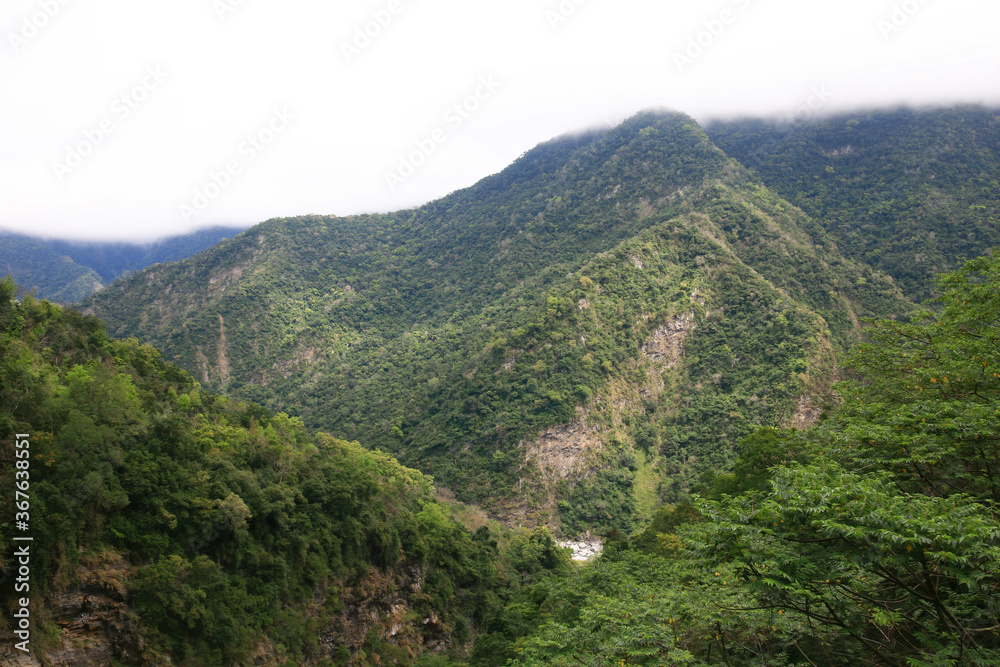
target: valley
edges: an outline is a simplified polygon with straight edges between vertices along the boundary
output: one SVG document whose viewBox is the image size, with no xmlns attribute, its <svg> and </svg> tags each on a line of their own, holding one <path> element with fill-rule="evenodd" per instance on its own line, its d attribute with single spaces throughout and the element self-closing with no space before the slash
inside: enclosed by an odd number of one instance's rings
<svg viewBox="0 0 1000 667">
<path fill-rule="evenodd" d="M 14 434 L 32 434 L 33 560 L 36 663 L 0 648 L 3 664 L 532 666 L 539 665 L 990 665 L 999 649 L 1000 531 L 996 518 L 1000 396 L 1000 111 L 978 107 L 856 112 L 798 125 L 751 119 L 699 123 L 683 113 L 647 110 L 615 127 L 562 136 L 531 149 L 499 173 L 417 208 L 379 214 L 274 218 L 183 259 L 158 263 L 112 281 L 71 308 L 40 300 L 6 279 L 0 292 L 0 485 L 15 487 Z M 0 516 L 0 534 L 9 544 L 16 531 L 10 506 Z M 0 570 L 8 578 L 17 564 L 4 552 Z"/>
</svg>

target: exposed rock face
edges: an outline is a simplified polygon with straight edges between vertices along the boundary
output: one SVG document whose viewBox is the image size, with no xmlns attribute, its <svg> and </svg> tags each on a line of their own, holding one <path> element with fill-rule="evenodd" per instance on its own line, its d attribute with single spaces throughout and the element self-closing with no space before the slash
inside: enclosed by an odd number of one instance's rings
<svg viewBox="0 0 1000 667">
<path fill-rule="evenodd" d="M 334 587 L 325 595 L 317 591 L 312 602 L 317 615 L 332 607 L 341 609 L 319 632 L 320 654 L 303 665 L 328 664 L 330 660 L 348 655 L 353 662 L 364 656 L 365 664 L 380 660 L 374 655 L 359 656 L 366 638 L 372 634 L 403 651 L 412 659 L 423 653 L 445 651 L 453 644 L 453 628 L 433 611 L 422 613 L 413 604 L 422 598 L 424 575 L 420 569 L 395 567 L 388 570 L 370 569 L 368 575 L 343 588 Z M 146 647 L 136 622 L 136 612 L 125 602 L 126 592 L 117 585 L 123 582 L 127 567 L 123 561 L 98 568 L 80 567 L 80 585 L 65 593 L 50 596 L 47 609 L 49 617 L 61 630 L 59 644 L 42 647 L 32 638 L 31 655 L 14 649 L 12 640 L 0 643 L 0 667 L 106 667 L 113 664 L 170 664 L 169 658 L 151 660 L 143 653 Z M 265 667 L 287 664 L 265 637 L 248 664 Z"/>
<path fill-rule="evenodd" d="M 572 549 L 572 559 L 575 561 L 588 561 L 600 554 L 603 548 L 603 543 L 599 538 L 591 536 L 589 532 L 587 534 L 568 540 L 564 540 L 556 543 L 561 547 Z"/>
<path fill-rule="evenodd" d="M 61 645 L 47 653 L 51 665 L 70 665 L 83 667 L 111 665 L 116 659 L 126 662 L 133 662 L 139 657 L 141 646 L 137 636 L 134 612 L 121 600 L 89 588 L 70 592 L 56 597 L 52 602 L 52 613 L 56 623 L 62 628 Z"/>
<path fill-rule="evenodd" d="M 229 381 L 231 368 L 226 353 L 227 344 L 225 326 L 223 315 L 219 313 L 218 317 L 219 325 L 219 340 L 217 352 L 217 366 L 220 381 L 224 387 Z"/>
<path fill-rule="evenodd" d="M 79 583 L 66 591 L 49 596 L 47 602 L 48 619 L 62 630 L 57 645 L 41 648 L 40 638 L 33 637 L 31 643 L 31 656 L 15 650 L 6 641 L 0 649 L 0 665 L 12 665 L 59 667 L 105 667 L 119 661 L 128 664 L 136 664 L 141 661 L 144 643 L 138 632 L 135 612 L 126 602 L 126 591 L 123 583 L 127 578 L 131 567 L 113 552 L 110 557 L 98 563 L 82 564 L 77 573 Z"/>
<path fill-rule="evenodd" d="M 0 647 L 0 665 L 7 667 L 41 667 L 43 664 L 33 657 L 13 648 L 12 642 L 6 639 Z"/>
<path fill-rule="evenodd" d="M 813 397 L 808 395 L 803 395 L 797 402 L 796 409 L 790 419 L 791 425 L 794 429 L 803 430 L 808 429 L 817 423 L 822 409 L 816 405 Z"/>
<path fill-rule="evenodd" d="M 495 512 L 495 517 L 511 526 L 534 526 L 542 524 L 552 526 L 558 521 L 556 507 L 556 490 L 564 481 L 573 484 L 584 478 L 595 470 L 596 453 L 603 447 L 601 428 L 588 425 L 588 411 L 582 407 L 577 406 L 577 419 L 569 423 L 555 426 L 543 432 L 532 442 L 524 443 L 523 481 L 525 490 L 517 502 Z M 518 492 L 523 491 L 519 482 Z"/>
<path fill-rule="evenodd" d="M 335 592 L 341 603 L 341 611 L 319 638 L 325 658 L 334 658 L 343 646 L 355 659 L 369 633 L 377 633 L 382 640 L 402 648 L 412 658 L 429 651 L 443 651 L 451 645 L 451 631 L 432 610 L 426 615 L 418 613 L 412 606 L 412 600 L 420 597 L 425 577 L 418 567 L 382 571 L 371 567 L 368 576 L 353 585 Z M 323 607 L 326 600 L 316 600 Z"/>
<path fill-rule="evenodd" d="M 827 336 L 821 334 L 818 338 L 816 347 L 811 351 L 813 370 L 807 375 L 799 376 L 803 381 L 803 393 L 798 399 L 794 412 L 784 421 L 783 426 L 801 430 L 813 427 L 819 420 L 823 410 L 836 404 L 839 400 L 834 389 L 835 383 L 842 379 L 838 365 L 838 356 Z M 821 325 L 825 327 L 825 321 L 821 320 Z M 860 321 L 856 324 L 860 329 Z"/>
<path fill-rule="evenodd" d="M 508 356 L 507 356 L 502 364 L 502 370 L 508 371 L 514 368 L 518 355 L 522 353 L 522 350 L 511 350 Z"/>
<path fill-rule="evenodd" d="M 657 400 L 664 387 L 664 372 L 678 364 L 683 356 L 685 339 L 695 326 L 694 312 L 675 316 L 656 329 L 641 348 L 642 355 L 630 363 L 629 368 L 641 369 L 648 379 L 644 382 L 634 382 L 634 375 L 613 378 L 608 388 L 577 408 L 577 418 L 571 422 L 551 427 L 538 435 L 533 441 L 525 443 L 524 474 L 522 481 L 535 480 L 534 490 L 523 494 L 518 504 L 496 513 L 496 517 L 513 526 L 558 525 L 557 496 L 559 487 L 572 486 L 598 470 L 606 442 L 613 436 L 625 442 L 629 439 L 626 415 L 644 415 L 644 401 Z M 589 417 L 592 409 L 611 418 L 593 426 Z M 692 296 L 692 302 L 698 297 L 696 291 Z M 601 551 L 598 545 L 592 553 Z"/>
<path fill-rule="evenodd" d="M 527 448 L 526 461 L 534 460 L 545 476 L 551 479 L 559 478 L 563 479 L 583 473 L 585 468 L 587 451 L 600 447 L 601 440 L 599 432 L 587 424 L 585 411 L 578 409 L 579 417 L 575 421 L 554 427 L 544 432 Z"/>
<path fill-rule="evenodd" d="M 642 353 L 654 362 L 665 363 L 667 367 L 672 367 L 682 356 L 684 349 L 684 342 L 689 332 L 694 326 L 693 313 L 675 317 L 656 330 L 651 337 L 642 347 Z"/>
</svg>

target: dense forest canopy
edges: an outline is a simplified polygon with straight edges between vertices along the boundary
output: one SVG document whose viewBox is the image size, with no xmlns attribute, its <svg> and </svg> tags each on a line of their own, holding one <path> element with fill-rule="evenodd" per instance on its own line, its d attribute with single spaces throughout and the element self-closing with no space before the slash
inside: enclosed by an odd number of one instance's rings
<svg viewBox="0 0 1000 667">
<path fill-rule="evenodd" d="M 937 311 L 921 313 L 907 324 L 886 320 L 871 323 L 871 341 L 857 348 L 850 362 L 857 377 L 838 386 L 844 403 L 813 431 L 760 430 L 742 441 L 734 472 L 706 477 L 691 501 L 663 507 L 646 530 L 631 538 L 611 539 L 600 562 L 558 578 L 491 623 L 487 641 L 513 640 L 507 658 L 470 664 L 499 665 L 997 665 L 1000 661 L 1000 519 L 997 514 L 996 481 L 1000 450 L 1000 254 L 993 253 L 940 278 Z"/>
<path fill-rule="evenodd" d="M 30 465 L 33 609 L 40 648 L 57 646 L 59 614 L 77 590 L 89 597 L 84 604 L 113 634 L 105 657 L 135 664 L 225 664 L 239 663 L 261 650 L 286 663 L 314 662 L 322 654 L 339 661 L 380 650 L 383 624 L 400 623 L 406 631 L 391 649 L 403 657 L 436 639 L 463 642 L 492 591 L 533 570 L 566 565 L 547 532 L 505 534 L 504 544 L 515 565 L 499 561 L 496 537 L 482 517 L 475 533 L 457 521 L 452 507 L 436 498 L 430 479 L 382 454 L 321 434 L 310 434 L 297 419 L 202 391 L 190 375 L 169 364 L 149 345 L 109 339 L 98 319 L 26 296 L 16 301 L 14 284 L 5 280 L 0 286 L 0 436 L 4 448 L 0 484 L 15 487 L 14 433 L 30 434 Z M 374 594 L 384 595 L 401 609 L 396 617 L 358 629 L 346 605 L 383 607 Z M 14 531 L 13 504 L 5 504 L 0 534 L 9 545 Z M 0 567 L 8 576 L 18 567 L 11 551 L 3 550 Z M 2 599 L 7 610 L 16 604 L 13 588 L 5 586 Z"/>
<path fill-rule="evenodd" d="M 1000 202 L 1000 110 L 973 106 L 921 110 L 905 109 L 866 111 L 795 123 L 749 119 L 710 123 L 705 127 L 716 146 L 758 173 L 770 188 L 815 218 L 849 258 L 860 260 L 891 275 L 909 296 L 920 302 L 933 296 L 935 274 L 955 269 L 997 243 L 1000 232 L 997 213 Z"/>
</svg>

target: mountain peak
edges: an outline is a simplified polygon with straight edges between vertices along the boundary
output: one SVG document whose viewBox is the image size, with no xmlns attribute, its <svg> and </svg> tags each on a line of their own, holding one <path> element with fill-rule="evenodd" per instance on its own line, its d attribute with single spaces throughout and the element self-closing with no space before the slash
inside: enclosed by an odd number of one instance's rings
<svg viewBox="0 0 1000 667">
<path fill-rule="evenodd" d="M 815 221 L 748 178 L 688 115 L 648 110 L 614 128 L 567 135 L 538 146 L 500 173 L 425 206 L 383 215 L 278 219 L 263 223 L 240 240 L 175 265 L 161 265 L 113 285 L 92 300 L 93 311 L 108 320 L 113 333 L 152 339 L 207 386 L 299 414 L 312 426 L 389 451 L 500 515 L 580 529 L 632 526 L 637 509 L 631 483 L 600 471 L 635 465 L 636 448 L 649 447 L 649 461 L 723 460 L 735 440 L 762 424 L 795 423 L 795 414 L 820 408 L 833 366 L 833 349 L 853 339 L 857 316 L 882 314 L 905 303 L 887 279 L 843 258 L 830 248 Z M 667 357 L 643 354 L 678 321 L 685 331 Z M 553 441 L 570 450 L 569 465 L 552 474 L 540 453 Z M 701 423 L 705 428 L 681 429 L 680 424 Z"/>
</svg>

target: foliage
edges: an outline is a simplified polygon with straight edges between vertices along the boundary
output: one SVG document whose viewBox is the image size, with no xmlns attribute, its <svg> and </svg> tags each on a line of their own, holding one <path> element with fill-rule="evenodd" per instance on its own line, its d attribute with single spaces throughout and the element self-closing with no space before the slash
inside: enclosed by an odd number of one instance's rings
<svg viewBox="0 0 1000 667">
<path fill-rule="evenodd" d="M 939 280 L 940 299 L 907 322 L 894 319 L 909 306 L 886 276 L 839 253 L 842 242 L 860 259 L 850 216 L 891 215 L 899 220 L 878 228 L 891 238 L 936 229 L 929 202 L 972 202 L 968 219 L 943 205 L 944 220 L 975 222 L 965 240 L 941 233 L 956 255 L 979 248 L 992 229 L 992 152 L 978 149 L 973 175 L 935 153 L 935 185 L 900 168 L 907 202 L 851 203 L 840 181 L 811 197 L 813 218 L 764 187 L 760 173 L 805 198 L 808 172 L 768 158 L 755 173 L 728 159 L 690 119 L 678 114 L 641 114 L 618 128 L 550 141 L 478 185 L 420 208 L 386 215 L 277 219 L 177 265 L 155 267 L 105 290 L 88 307 L 113 318 L 114 333 L 147 335 L 202 380 L 201 384 L 135 338 L 113 341 L 96 318 L 17 294 L 12 281 L 0 282 L 0 435 L 4 461 L 13 461 L 12 433 L 32 433 L 33 580 L 51 597 L 81 584 L 81 563 L 119 566 L 108 591 L 134 610 L 140 661 L 195 665 L 243 663 L 263 647 L 286 664 L 564 665 L 679 664 L 700 665 L 999 664 L 1000 525 L 996 517 L 1000 397 L 1000 254 L 981 257 Z M 440 499 L 427 475 L 399 464 L 390 453 L 441 478 L 463 498 L 506 509 L 552 490 L 564 532 L 600 529 L 607 534 L 604 556 L 577 568 L 547 528 L 505 530 Z M 808 166 L 841 159 L 862 192 L 877 191 L 864 170 L 888 156 L 876 130 L 896 117 L 875 115 L 841 128 L 819 124 L 775 152 Z M 526 464 L 527 443 L 562 423 L 579 426 L 601 441 L 582 460 L 583 473 L 546 482 Z M 948 129 L 960 148 L 963 118 L 985 137 L 996 128 L 977 111 L 899 116 Z M 894 239 L 879 261 L 915 294 L 922 294 L 923 261 L 905 267 Z M 832 391 L 840 353 L 855 340 L 858 316 L 879 317 L 852 356 L 849 379 Z M 825 415 L 811 432 L 786 430 L 806 407 Z M 636 487 L 663 476 L 643 500 L 652 522 L 641 525 Z M 10 507 L 0 513 L 0 539 L 9 541 L 13 528 Z M 855 151 L 835 149 L 851 133 L 861 134 Z M 209 393 L 209 388 L 268 403 L 263 406 Z M 0 484 L 14 485 L 9 464 L 0 469 Z M 417 657 L 429 641 L 449 648 Z M 746 146 L 772 131 L 757 125 Z M 648 495 L 670 502 L 654 512 Z M 4 574 L 15 565 L 0 554 Z"/>
<path fill-rule="evenodd" d="M 997 645 L 990 637 L 998 611 L 994 601 L 1000 585 L 1000 529 L 990 512 L 966 496 L 939 498 L 918 494 L 901 494 L 886 473 L 858 476 L 823 458 L 811 465 L 780 468 L 773 480 L 774 489 L 762 503 L 747 495 L 727 506 L 704 505 L 711 518 L 705 549 L 715 557 L 731 558 L 740 564 L 740 574 L 757 595 L 756 605 L 796 612 L 819 625 L 836 627 L 869 652 L 868 661 L 894 663 L 923 654 L 927 645 L 950 645 L 953 659 Z"/>
<path fill-rule="evenodd" d="M 177 261 L 189 257 L 231 238 L 244 231 L 245 227 L 212 226 L 201 228 L 186 234 L 168 237 L 145 243 L 135 243 L 51 240 L 46 242 L 57 252 L 69 257 L 79 264 L 92 268 L 106 283 L 110 283 L 120 276 L 138 271 L 152 264 Z"/>
<path fill-rule="evenodd" d="M 716 121 L 705 128 L 715 143 L 746 166 L 755 170 L 770 188 L 818 220 L 847 257 L 867 263 L 891 275 L 911 298 L 922 300 L 932 296 L 934 275 L 960 266 L 997 243 L 1000 217 L 1000 121 L 996 109 L 969 106 L 926 110 L 897 109 L 835 115 L 800 123 L 753 120 Z"/>
<path fill-rule="evenodd" d="M 998 406 L 996 363 L 1000 253 L 969 261 L 962 270 L 941 276 L 937 313 L 922 312 L 910 323 L 876 321 L 852 357 L 854 378 L 839 386 L 844 403 L 811 432 L 763 429 L 740 441 L 732 471 L 706 474 L 696 488 L 701 498 L 661 508 L 645 530 L 629 539 L 610 539 L 600 560 L 570 574 L 519 592 L 499 615 L 486 618 L 488 647 L 513 665 L 723 664 L 730 665 L 997 665 L 1000 648 L 1000 525 L 990 471 L 995 470 Z"/>
<path fill-rule="evenodd" d="M 227 227 L 211 227 L 145 244 L 106 242 L 66 241 L 0 233 L 0 262 L 17 283 L 32 290 L 36 297 L 68 304 L 77 303 L 121 276 L 160 262 L 176 261 L 191 256 L 233 236 L 241 230 Z"/>
<path fill-rule="evenodd" d="M 75 303 L 102 287 L 104 282 L 99 274 L 87 266 L 76 262 L 52 248 L 43 240 L 15 234 L 0 233 L 0 262 L 6 274 L 22 286 L 33 291 L 37 296 L 67 303 Z"/>
<path fill-rule="evenodd" d="M 968 262 L 962 270 L 940 277 L 940 313 L 921 312 L 910 324 L 881 321 L 871 328 L 872 341 L 857 348 L 853 365 L 862 377 L 842 385 L 845 403 L 824 426 L 806 464 L 780 463 L 771 469 L 770 489 L 700 504 L 711 519 L 697 550 L 705 559 L 732 561 L 760 607 L 790 611 L 821 627 L 838 629 L 843 656 L 873 664 L 995 664 L 1000 642 L 997 602 L 1000 585 L 1000 526 L 996 514 L 996 452 L 1000 378 L 990 371 L 998 361 L 998 283 L 1000 256 L 996 253 Z"/>
<path fill-rule="evenodd" d="M 156 349 L 133 340 L 111 341 L 96 318 L 27 297 L 16 300 L 13 282 L 0 282 L 0 436 L 5 464 L 0 470 L 0 482 L 14 488 L 14 432 L 31 434 L 32 591 L 38 590 L 33 617 L 46 619 L 45 607 L 60 592 L 79 586 L 77 564 L 93 561 L 128 572 L 110 593 L 133 607 L 142 641 L 131 659 L 199 665 L 240 663 L 265 640 L 290 664 L 319 658 L 318 634 L 337 631 L 333 619 L 357 588 L 402 587 L 413 618 L 436 617 L 438 625 L 422 627 L 429 637 L 444 633 L 461 645 L 491 590 L 506 583 L 508 575 L 486 526 L 473 536 L 435 496 L 430 478 L 401 466 L 389 456 L 323 434 L 311 435 L 298 419 L 202 392 L 192 377 L 162 360 Z M 0 516 L 0 537 L 9 542 L 14 529 L 11 503 Z M 0 570 L 7 575 L 17 565 L 9 552 L 0 556 Z M 120 565 L 102 555 L 120 553 Z M 14 591 L 4 588 L 5 604 Z"/>
<path fill-rule="evenodd" d="M 849 400 L 835 423 L 850 441 L 858 444 L 857 454 L 892 472 L 902 488 L 932 495 L 963 493 L 996 503 L 1000 500 L 1000 455 L 997 425 L 1000 408 L 1000 257 L 995 253 L 968 262 L 962 270 L 941 276 L 938 284 L 942 294 L 935 302 L 937 312 L 926 311 L 916 314 L 911 323 L 880 321 L 870 328 L 871 342 L 858 347 L 851 363 L 864 379 L 842 388 Z"/>
<path fill-rule="evenodd" d="M 800 647 L 813 647 L 806 625 L 774 610 L 742 610 L 752 601 L 748 591 L 738 586 L 732 568 L 724 565 L 708 571 L 689 558 L 665 558 L 627 550 L 601 559 L 562 578 L 550 580 L 524 593 L 517 601 L 507 605 L 502 615 L 486 620 L 493 652 L 503 645 L 500 638 L 508 638 L 509 665 L 656 665 L 759 664 L 762 660 L 777 664 L 795 664 L 801 657 Z M 484 661 L 484 665 L 504 663 Z"/>
</svg>

